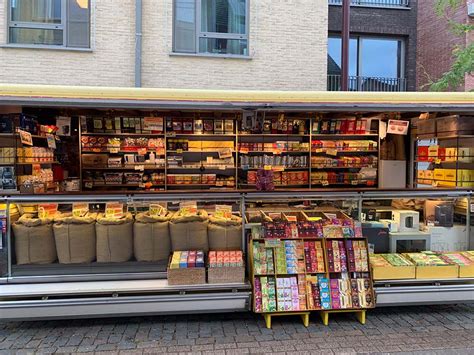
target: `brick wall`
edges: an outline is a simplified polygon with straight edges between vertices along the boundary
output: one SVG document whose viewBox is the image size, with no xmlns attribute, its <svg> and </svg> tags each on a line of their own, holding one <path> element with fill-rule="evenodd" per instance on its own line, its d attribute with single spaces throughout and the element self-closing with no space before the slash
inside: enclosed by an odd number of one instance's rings
<svg viewBox="0 0 474 355">
<path fill-rule="evenodd" d="M 450 29 L 446 20 L 437 16 L 434 10 L 435 0 L 425 0 L 419 2 L 418 19 L 418 41 L 417 64 L 417 87 L 421 90 L 428 90 L 430 87 L 423 87 L 430 79 L 435 81 L 441 77 L 443 73 L 449 70 L 453 62 L 452 50 L 456 45 L 464 46 L 468 40 L 472 43 L 473 35 L 469 38 L 453 34 Z M 465 22 L 470 21 L 467 16 L 467 6 L 465 2 L 456 12 L 452 14 L 452 19 L 457 22 Z M 474 89 L 474 80 L 472 76 L 468 76 L 465 83 L 458 90 L 462 91 L 467 90 Z"/>
<path fill-rule="evenodd" d="M 327 2 L 323 0 L 251 0 L 249 51 L 251 60 L 171 56 L 172 48 L 172 0 L 143 0 L 143 63 L 142 81 L 144 87 L 237 89 L 326 90 L 327 42 Z M 113 86 L 134 86 L 134 43 L 135 39 L 134 0 L 92 0 L 92 44 L 94 49 L 90 52 L 78 52 L 59 50 L 0 48 L 0 82 Z M 7 0 L 0 0 L 0 43 L 7 43 L 6 22 Z"/>
<path fill-rule="evenodd" d="M 372 35 L 396 37 L 404 38 L 405 43 L 405 78 L 407 78 L 407 87 L 408 91 L 414 91 L 416 87 L 416 57 L 417 35 L 416 27 L 417 15 L 417 0 L 410 0 L 410 9 L 363 7 L 351 6 L 350 28 L 351 34 L 360 35 Z M 342 29 L 342 6 L 329 6 L 329 31 L 333 33 L 340 33 Z"/>
</svg>

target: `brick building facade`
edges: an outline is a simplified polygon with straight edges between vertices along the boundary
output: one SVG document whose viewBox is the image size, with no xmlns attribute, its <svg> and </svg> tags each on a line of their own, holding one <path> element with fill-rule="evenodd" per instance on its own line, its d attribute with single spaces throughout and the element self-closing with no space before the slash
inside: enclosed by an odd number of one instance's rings
<svg viewBox="0 0 474 355">
<path fill-rule="evenodd" d="M 146 87 L 218 89 L 314 90 L 326 90 L 327 41 L 328 13 L 327 0 L 266 0 L 250 1 L 248 31 L 248 56 L 241 58 L 210 57 L 195 55 L 173 55 L 173 0 L 143 0 L 142 85 Z M 90 49 L 61 49 L 13 48 L 8 43 L 7 23 L 10 0 L 0 0 L 0 82 L 7 83 L 55 84 L 72 85 L 113 86 L 129 87 L 134 86 L 135 48 L 135 0 L 90 0 Z"/>
<path fill-rule="evenodd" d="M 400 1 L 400 5 L 406 4 L 402 6 L 392 6 L 397 1 L 371 1 L 375 6 L 351 6 L 350 29 L 352 37 L 391 39 L 400 39 L 403 44 L 403 48 L 400 58 L 400 70 L 398 75 L 405 80 L 405 89 L 409 91 L 416 91 L 416 62 L 417 28 L 416 30 L 418 0 L 411 0 L 408 2 Z M 334 34 L 340 34 L 342 27 L 342 6 L 335 5 L 329 7 L 329 35 Z M 382 6 L 376 6 L 379 2 Z M 381 53 L 375 53 L 376 56 Z"/>
<path fill-rule="evenodd" d="M 472 33 L 468 36 L 460 36 L 456 35 L 452 32 L 446 19 L 440 17 L 436 14 L 434 9 L 436 0 L 425 0 L 419 2 L 418 17 L 418 39 L 417 62 L 417 90 L 427 90 L 430 88 L 426 85 L 430 80 L 435 81 L 441 77 L 443 73 L 449 70 L 454 60 L 452 51 L 456 46 L 460 46 L 464 47 L 467 43 L 472 43 L 474 36 Z M 452 13 L 451 20 L 461 23 L 474 23 L 473 19 L 468 17 L 467 6 L 468 1 L 473 0 L 464 0 L 462 4 L 456 11 Z M 469 91 L 474 89 L 474 75 L 467 75 L 465 82 L 457 89 L 460 91 Z"/>
</svg>

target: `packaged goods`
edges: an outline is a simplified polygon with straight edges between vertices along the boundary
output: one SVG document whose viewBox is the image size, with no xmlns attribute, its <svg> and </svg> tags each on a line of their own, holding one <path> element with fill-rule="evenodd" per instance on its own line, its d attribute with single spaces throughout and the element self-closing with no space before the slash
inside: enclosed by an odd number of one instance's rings
<svg viewBox="0 0 474 355">
<path fill-rule="evenodd" d="M 96 228 L 97 246 L 97 262 L 124 262 L 130 260 L 133 255 L 133 219 L 132 214 L 128 213 L 121 217 L 107 217 L 103 214 L 99 214 L 97 218 Z"/>
<path fill-rule="evenodd" d="M 54 219 L 54 223 L 53 228 L 57 254 L 59 263 L 63 264 L 84 263 L 90 263 L 96 259 L 96 237 L 95 222 L 98 214 L 88 213 L 84 216 L 74 216 L 70 213 L 57 215 Z"/>
<path fill-rule="evenodd" d="M 242 250 L 242 218 L 238 216 L 233 215 L 230 219 L 213 216 L 209 217 L 208 231 L 209 247 L 212 250 Z"/>
<path fill-rule="evenodd" d="M 169 230 L 169 222 L 171 215 L 165 212 L 161 215 L 151 215 L 149 212 L 136 214 L 135 221 L 133 226 L 134 244 L 134 254 L 137 261 L 160 261 L 167 260 L 171 250 L 171 242 Z"/>
<path fill-rule="evenodd" d="M 18 265 L 27 264 L 46 264 L 53 263 L 57 258 L 56 250 L 51 219 L 45 219 L 33 218 L 32 215 L 24 214 L 13 225 L 14 238 L 16 255 L 16 261 Z"/>
<path fill-rule="evenodd" d="M 208 225 L 209 221 L 207 212 L 203 210 L 200 210 L 196 213 L 190 213 L 180 210 L 173 215 L 170 221 L 170 232 L 172 249 L 173 251 L 180 250 L 202 250 L 206 252 L 209 250 L 208 233 Z"/>
<path fill-rule="evenodd" d="M 231 251 L 210 251 L 208 257 L 208 283 L 243 283 L 245 279 L 245 270 L 242 251 L 238 250 Z"/>
</svg>

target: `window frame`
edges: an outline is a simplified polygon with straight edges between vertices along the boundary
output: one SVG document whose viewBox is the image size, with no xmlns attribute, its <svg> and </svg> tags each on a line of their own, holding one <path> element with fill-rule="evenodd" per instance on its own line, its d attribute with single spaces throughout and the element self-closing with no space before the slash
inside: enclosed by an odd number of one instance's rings
<svg viewBox="0 0 474 355">
<path fill-rule="evenodd" d="M 380 40 L 389 40 L 398 41 L 400 44 L 399 56 L 397 65 L 398 75 L 397 79 L 405 79 L 406 69 L 405 63 L 406 59 L 405 57 L 406 53 L 407 39 L 403 37 L 397 36 L 393 36 L 387 35 L 387 36 L 364 34 L 351 34 L 350 39 L 355 39 L 357 42 L 357 53 L 356 57 L 357 61 L 356 66 L 356 76 L 361 76 L 362 68 L 362 56 L 361 43 L 363 39 Z M 342 35 L 339 33 L 329 33 L 327 38 L 339 38 L 342 42 Z"/>
<path fill-rule="evenodd" d="M 68 0 L 61 0 L 61 22 L 58 24 L 53 24 L 22 21 L 12 21 L 12 0 L 7 0 L 8 9 L 7 10 L 7 32 L 6 37 L 7 43 L 6 47 L 42 48 L 45 49 L 64 49 L 82 51 L 89 51 L 92 49 L 91 40 L 91 0 L 88 0 L 88 19 L 89 29 L 88 33 L 89 37 L 89 47 L 84 47 L 68 46 L 67 27 L 68 18 L 67 18 L 69 2 Z M 23 43 L 19 43 L 11 42 L 10 37 L 10 29 L 13 28 L 41 29 L 62 30 L 63 32 L 62 41 L 62 45 L 39 44 Z"/>
<path fill-rule="evenodd" d="M 172 17 L 172 55 L 181 56 L 211 57 L 232 58 L 249 58 L 250 44 L 249 38 L 250 18 L 250 0 L 246 0 L 245 9 L 245 34 L 229 33 L 207 32 L 201 30 L 201 16 L 202 0 L 194 0 L 195 6 L 195 52 L 183 51 L 176 51 L 176 37 L 175 33 L 176 11 L 176 4 L 177 0 L 173 0 Z M 245 40 L 247 41 L 247 55 L 224 53 L 216 53 L 200 52 L 199 42 L 201 38 L 214 39 Z"/>
</svg>

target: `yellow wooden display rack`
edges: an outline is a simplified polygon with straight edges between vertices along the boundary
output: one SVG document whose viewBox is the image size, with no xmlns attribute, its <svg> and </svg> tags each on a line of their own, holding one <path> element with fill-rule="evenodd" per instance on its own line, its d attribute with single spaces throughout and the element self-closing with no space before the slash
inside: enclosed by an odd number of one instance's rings
<svg viewBox="0 0 474 355">
<path fill-rule="evenodd" d="M 272 317 L 287 316 L 300 316 L 305 327 L 309 327 L 309 317 L 311 312 L 319 312 L 324 325 L 329 325 L 329 314 L 334 313 L 354 313 L 361 324 L 365 324 L 366 320 L 366 309 L 310 309 L 298 311 L 286 311 L 264 312 L 256 311 L 255 306 L 255 294 L 253 297 L 253 311 L 263 315 L 266 325 L 269 330 L 272 326 Z M 281 241 L 287 240 L 298 241 L 322 241 L 324 256 L 325 272 L 321 273 L 309 273 L 305 272 L 304 275 L 314 275 L 316 274 L 323 275 L 330 281 L 330 276 L 327 255 L 327 247 L 325 241 L 329 239 L 345 241 L 349 239 L 356 240 L 363 240 L 367 243 L 367 239 L 355 238 L 280 238 Z M 268 239 L 258 238 L 250 239 L 248 248 L 250 261 L 250 277 L 251 275 L 253 289 L 255 289 L 255 277 L 263 276 L 263 277 L 294 276 L 303 275 L 303 273 L 299 274 L 285 274 L 271 273 L 264 275 L 255 275 L 254 268 L 253 241 L 264 242 Z M 373 286 L 371 286 L 373 300 L 372 304 L 375 304 L 375 302 Z M 276 262 L 275 251 L 273 247 L 272 250 L 274 262 Z M 367 273 L 372 281 L 372 275 L 369 266 L 369 270 Z M 274 263 L 275 271 L 276 271 L 276 266 Z"/>
</svg>

